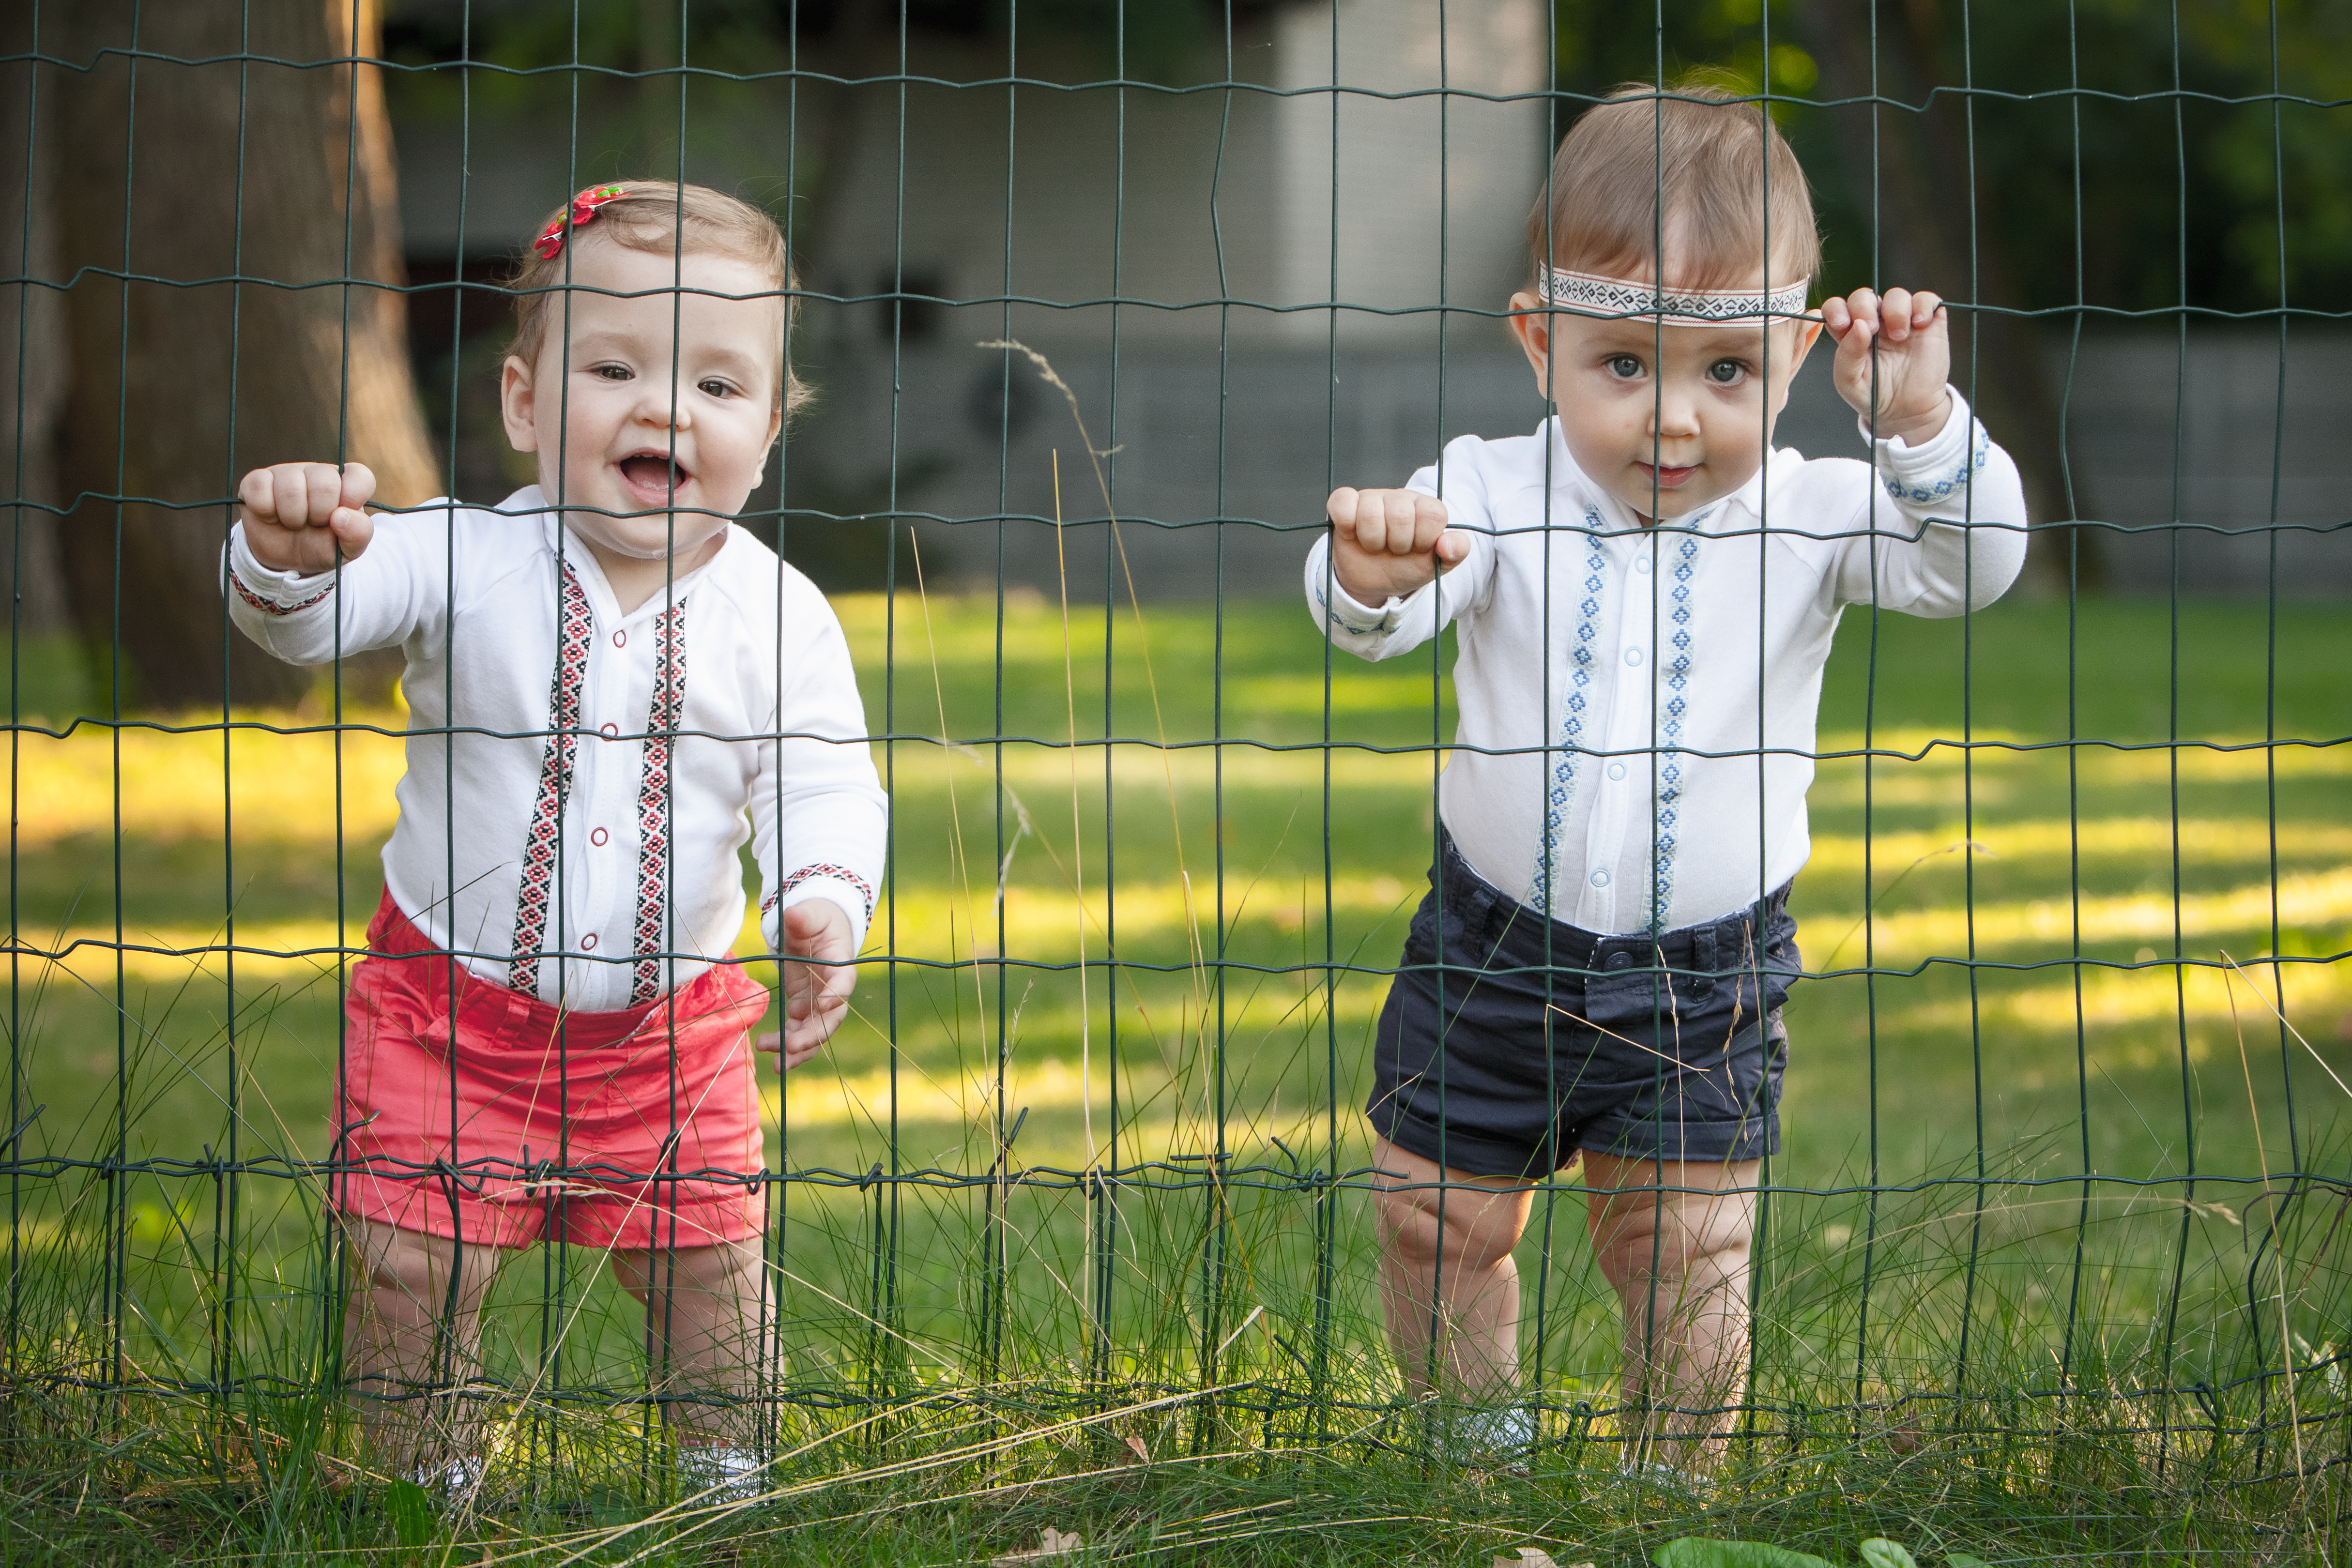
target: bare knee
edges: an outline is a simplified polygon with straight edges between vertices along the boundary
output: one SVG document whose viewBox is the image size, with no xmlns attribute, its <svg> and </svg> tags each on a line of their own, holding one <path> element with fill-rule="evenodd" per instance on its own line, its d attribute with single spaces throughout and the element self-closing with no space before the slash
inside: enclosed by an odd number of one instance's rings
<svg viewBox="0 0 2352 1568">
<path fill-rule="evenodd" d="M 730 1304 L 747 1311 L 759 1298 L 761 1260 L 757 1242 L 744 1241 L 651 1251 L 616 1251 L 610 1256 L 616 1279 L 642 1304 L 666 1299 Z"/>
<path fill-rule="evenodd" d="M 1736 1174 L 1706 1167 L 1668 1167 L 1661 1183 L 1654 1167 L 1620 1161 L 1639 1173 L 1643 1185 L 1603 1192 L 1601 1176 L 1587 1171 L 1595 1187 L 1591 1220 L 1597 1260 L 1605 1277 L 1620 1290 L 1649 1281 L 1692 1281 L 1709 1283 L 1742 1275 L 1748 1267 L 1752 1242 L 1755 1207 L 1754 1192 L 1736 1183 Z"/>
<path fill-rule="evenodd" d="M 1650 1281 L 1718 1280 L 1742 1274 L 1748 1265 L 1751 1238 L 1747 1228 L 1722 1224 L 1692 1224 L 1682 1222 L 1670 1211 L 1663 1218 L 1615 1226 L 1597 1248 L 1598 1261 L 1605 1277 L 1619 1289 Z"/>
<path fill-rule="evenodd" d="M 1527 1199 L 1520 1190 L 1445 1184 L 1383 1186 L 1375 1198 L 1385 1249 L 1399 1261 L 1418 1270 L 1440 1268 L 1483 1274 L 1508 1260 L 1526 1225 Z"/>
<path fill-rule="evenodd" d="M 356 1220 L 348 1223 L 352 1266 L 365 1285 L 367 1293 L 377 1308 L 432 1314 L 452 1307 L 463 1312 L 476 1306 L 495 1265 L 495 1249 L 378 1223 Z"/>
</svg>

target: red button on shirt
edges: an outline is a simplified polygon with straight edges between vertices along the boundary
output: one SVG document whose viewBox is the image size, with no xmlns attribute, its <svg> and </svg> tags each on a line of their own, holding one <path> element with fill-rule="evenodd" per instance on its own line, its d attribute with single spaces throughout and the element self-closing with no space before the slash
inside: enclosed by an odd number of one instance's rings
<svg viewBox="0 0 2352 1568">
<path fill-rule="evenodd" d="M 601 847 L 608 841 L 608 834 L 605 829 L 599 827 L 592 831 L 590 837 L 592 845 Z"/>
<path fill-rule="evenodd" d="M 582 947 L 583 951 L 593 950 L 597 944 L 597 936 L 593 933 L 588 933 L 582 939 Z"/>
<path fill-rule="evenodd" d="M 601 733 L 609 737 L 617 736 L 617 724 L 608 723 L 601 727 Z"/>
<path fill-rule="evenodd" d="M 625 647 L 626 643 L 626 630 L 616 630 L 613 635 L 613 643 L 615 647 Z"/>
</svg>

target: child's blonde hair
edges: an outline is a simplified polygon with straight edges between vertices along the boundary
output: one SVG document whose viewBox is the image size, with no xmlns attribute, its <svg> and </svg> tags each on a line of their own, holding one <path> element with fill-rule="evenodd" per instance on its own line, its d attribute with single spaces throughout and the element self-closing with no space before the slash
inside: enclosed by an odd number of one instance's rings
<svg viewBox="0 0 2352 1568">
<path fill-rule="evenodd" d="M 797 309 L 796 284 L 784 239 L 775 222 L 759 207 L 704 186 L 648 180 L 628 180 L 593 189 L 621 192 L 595 207 L 588 222 L 573 226 L 570 202 L 552 211 L 541 233 L 551 227 L 563 235 L 563 246 L 548 256 L 530 251 L 507 286 L 515 297 L 518 328 L 507 352 L 534 365 L 567 277 L 566 248 L 600 239 L 644 253 L 667 256 L 676 251 L 717 253 L 740 260 L 765 273 L 782 298 L 784 328 L 788 331 Z M 779 406 L 788 417 L 806 401 L 810 392 L 792 371 L 785 341 L 779 336 Z"/>
<path fill-rule="evenodd" d="M 1760 102 L 1740 98 L 1702 71 L 1661 89 L 1641 82 L 1620 86 L 1580 118 L 1559 146 L 1548 188 L 1531 212 L 1528 228 L 1533 272 L 1539 281 L 1550 267 L 1623 277 L 1646 275 L 1662 286 L 1710 288 L 1740 287 L 1766 263 L 1769 286 L 1810 281 L 1820 266 L 1821 242 L 1804 172 Z M 1674 278 L 1659 277 L 1654 264 L 1662 233 Z"/>
</svg>

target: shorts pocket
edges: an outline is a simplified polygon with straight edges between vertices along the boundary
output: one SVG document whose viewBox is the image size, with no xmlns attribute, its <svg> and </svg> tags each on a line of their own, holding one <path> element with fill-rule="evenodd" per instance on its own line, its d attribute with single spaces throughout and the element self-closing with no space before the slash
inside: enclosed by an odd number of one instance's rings
<svg viewBox="0 0 2352 1568">
<path fill-rule="evenodd" d="M 1584 1016 L 1592 1026 L 1617 1033 L 1647 1039 L 1656 1019 L 1673 1015 L 1679 1008 L 1663 972 L 1647 965 L 1639 968 L 1589 975 L 1584 981 Z"/>
<path fill-rule="evenodd" d="M 1436 894 L 1433 890 L 1423 898 L 1410 922 L 1401 961 L 1404 965 L 1424 965 L 1436 962 L 1439 955 L 1440 933 L 1440 917 Z"/>
</svg>

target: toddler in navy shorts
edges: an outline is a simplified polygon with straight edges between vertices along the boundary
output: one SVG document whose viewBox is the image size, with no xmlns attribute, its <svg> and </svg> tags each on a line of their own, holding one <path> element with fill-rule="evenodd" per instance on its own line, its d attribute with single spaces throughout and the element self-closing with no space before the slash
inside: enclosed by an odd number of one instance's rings
<svg viewBox="0 0 2352 1568">
<path fill-rule="evenodd" d="M 2017 471 L 1950 386 L 1947 316 L 1934 293 L 1861 288 L 1807 308 L 1821 246 L 1802 170 L 1760 106 L 1702 82 L 1622 89 L 1584 115 L 1563 141 L 1528 225 L 1532 281 L 1509 300 L 1510 324 L 1556 413 L 1529 436 L 1458 439 L 1399 490 L 1338 489 L 1304 575 L 1311 613 L 1336 645 L 1371 660 L 1404 654 L 1454 624 L 1459 731 L 1441 783 L 1436 860 L 1376 1031 L 1371 1101 L 1384 1302 L 1406 1387 L 1477 1407 L 1456 1423 L 1471 1446 L 1508 1451 L 1533 1440 L 1529 1413 L 1516 1406 L 1519 1289 L 1514 1257 L 1538 1180 L 1580 1159 L 1596 1258 L 1625 1312 L 1620 1435 L 1678 1464 L 1709 1454 L 1744 1398 L 1748 1254 L 1761 1158 L 1777 1147 L 1785 998 L 1801 966 L 1787 896 L 1810 848 L 1805 818 L 1822 668 L 1845 605 L 1953 617 L 1997 599 L 2022 565 L 2026 516 Z M 1793 375 L 1825 328 L 1870 460 L 1806 457 L 1770 444 Z"/>
</svg>

